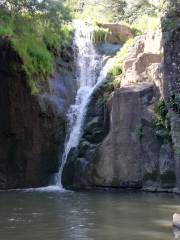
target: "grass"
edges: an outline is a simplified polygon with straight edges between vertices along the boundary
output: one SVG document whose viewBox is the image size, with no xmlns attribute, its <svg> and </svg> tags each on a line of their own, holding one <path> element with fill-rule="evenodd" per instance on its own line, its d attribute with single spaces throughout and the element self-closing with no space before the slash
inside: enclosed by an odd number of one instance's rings
<svg viewBox="0 0 180 240">
<path fill-rule="evenodd" d="M 114 77 L 114 76 L 118 76 L 122 74 L 122 64 L 125 59 L 128 55 L 128 51 L 129 47 L 133 41 L 133 39 L 130 39 L 121 47 L 120 52 L 119 50 L 114 58 L 115 63 L 113 67 L 108 71 L 107 75 L 107 79 L 110 79 Z M 120 80 L 121 82 L 121 79 Z"/>
<path fill-rule="evenodd" d="M 118 76 L 113 82 L 114 88 L 120 88 L 120 84 L 122 79 L 122 74 Z"/>
<path fill-rule="evenodd" d="M 95 29 L 93 33 L 93 38 L 94 42 L 99 42 L 106 41 L 106 39 L 109 33 L 109 29 L 107 28 L 99 27 L 98 22 L 94 20 L 90 22 L 94 25 Z"/>
<path fill-rule="evenodd" d="M 18 23 L 15 28 L 13 23 L 14 19 L 10 21 L 3 23 L 0 27 L 0 34 L 5 34 L 9 36 L 11 43 L 11 45 L 15 52 L 17 52 L 20 57 L 22 63 L 21 70 L 27 75 L 28 85 L 31 90 L 31 94 L 35 94 L 38 93 L 37 85 L 42 81 L 48 76 L 52 75 L 53 63 L 53 55 L 57 48 L 60 46 L 61 42 L 65 42 L 67 44 L 71 39 L 73 29 L 72 27 L 62 23 L 60 33 L 56 33 L 49 27 L 43 27 L 40 21 L 35 21 L 34 24 L 31 24 L 31 18 L 26 14 L 19 16 Z"/>
<path fill-rule="evenodd" d="M 169 142 L 171 138 L 171 129 L 170 120 L 170 116 L 167 109 L 166 108 L 165 101 L 162 99 L 160 99 L 158 103 L 154 105 L 154 110 L 156 117 L 156 119 L 154 119 L 151 121 L 151 125 L 160 129 L 157 132 L 156 130 L 156 135 L 162 139 L 163 144 Z"/>
</svg>

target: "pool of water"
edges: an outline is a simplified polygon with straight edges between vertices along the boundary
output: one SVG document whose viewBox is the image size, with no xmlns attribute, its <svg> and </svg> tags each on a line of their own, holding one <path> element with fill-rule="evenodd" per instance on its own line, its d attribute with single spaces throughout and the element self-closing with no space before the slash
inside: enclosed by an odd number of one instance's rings
<svg viewBox="0 0 180 240">
<path fill-rule="evenodd" d="M 172 226 L 172 217 L 175 212 L 180 213 L 180 200 L 179 196 L 170 194 L 158 194 L 144 193 L 140 192 L 136 193 L 129 192 L 123 193 L 89 192 L 70 192 L 31 190 L 26 191 L 4 191 L 0 192 L 0 239 L 3 240 L 68 240 L 156 240 L 170 240 L 178 237 L 178 233 Z"/>
</svg>

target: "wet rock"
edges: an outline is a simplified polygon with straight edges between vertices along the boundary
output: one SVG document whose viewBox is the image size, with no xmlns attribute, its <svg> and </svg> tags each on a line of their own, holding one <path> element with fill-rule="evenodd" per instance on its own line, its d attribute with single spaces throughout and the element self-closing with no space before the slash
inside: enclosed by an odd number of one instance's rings
<svg viewBox="0 0 180 240">
<path fill-rule="evenodd" d="M 101 118 L 100 117 L 97 117 L 93 118 L 89 123 L 88 121 L 88 125 L 87 123 L 84 130 L 86 132 L 84 133 L 91 134 L 99 129 L 99 128 L 101 124 Z"/>
<path fill-rule="evenodd" d="M 174 154 L 175 166 L 176 177 L 177 179 L 178 189 L 180 189 L 180 158 L 180 122 L 179 118 L 176 113 L 175 113 L 171 111 L 170 113 L 171 113 L 173 117 L 171 119 L 171 128 L 172 138 Z"/>
<path fill-rule="evenodd" d="M 78 156 L 78 148 L 76 147 L 77 148 L 73 147 L 75 148 L 71 148 L 70 152 L 68 154 L 66 162 L 63 168 L 62 175 L 61 179 L 62 185 L 66 186 L 66 188 L 72 187 L 74 181 L 74 177 L 75 169 L 74 163 L 76 160 Z"/>
<path fill-rule="evenodd" d="M 79 144 L 79 148 L 78 157 L 80 158 L 84 156 L 87 150 L 90 146 L 90 143 L 89 142 L 85 140 L 86 141 L 81 141 L 80 146 Z"/>
<path fill-rule="evenodd" d="M 156 136 L 156 132 L 154 128 L 149 125 L 150 126 L 144 126 L 142 129 L 143 134 L 142 141 L 142 156 L 141 154 L 142 167 L 141 171 L 143 183 L 143 187 L 148 186 L 153 187 L 157 187 L 159 183 L 159 158 L 160 144 L 162 144 L 158 140 Z"/>
<path fill-rule="evenodd" d="M 171 188 L 176 186 L 176 180 L 175 165 L 173 148 L 171 143 L 170 142 L 166 144 L 165 144 L 161 147 L 159 157 L 159 161 L 160 175 L 161 187 L 166 188 Z"/>
</svg>

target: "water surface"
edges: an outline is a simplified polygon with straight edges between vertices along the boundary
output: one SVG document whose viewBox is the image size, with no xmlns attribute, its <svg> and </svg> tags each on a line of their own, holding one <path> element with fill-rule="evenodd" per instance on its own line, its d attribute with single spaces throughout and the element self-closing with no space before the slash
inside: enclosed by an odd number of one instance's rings
<svg viewBox="0 0 180 240">
<path fill-rule="evenodd" d="M 130 193 L 85 192 L 35 191 L 4 191 L 0 192 L 0 239 L 5 240 L 46 240 L 50 239 L 55 240 L 141 240 L 170 240 L 175 238 L 172 226 L 172 216 L 175 212 L 180 213 L 180 201 L 179 196 L 168 194 Z"/>
</svg>

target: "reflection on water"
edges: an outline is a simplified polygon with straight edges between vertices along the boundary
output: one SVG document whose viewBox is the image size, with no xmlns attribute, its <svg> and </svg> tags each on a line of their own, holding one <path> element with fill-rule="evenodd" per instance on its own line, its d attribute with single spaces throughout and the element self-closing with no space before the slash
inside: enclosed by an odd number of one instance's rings
<svg viewBox="0 0 180 240">
<path fill-rule="evenodd" d="M 179 197 L 173 197 L 173 195 L 142 193 L 106 193 L 84 192 L 77 193 L 72 192 L 44 191 L 10 191 L 0 192 L 0 239 L 5 240 L 66 240 L 156 240 L 170 240 L 175 238 L 180 238 L 180 232 L 172 227 L 172 217 L 175 212 L 180 212 Z"/>
</svg>

